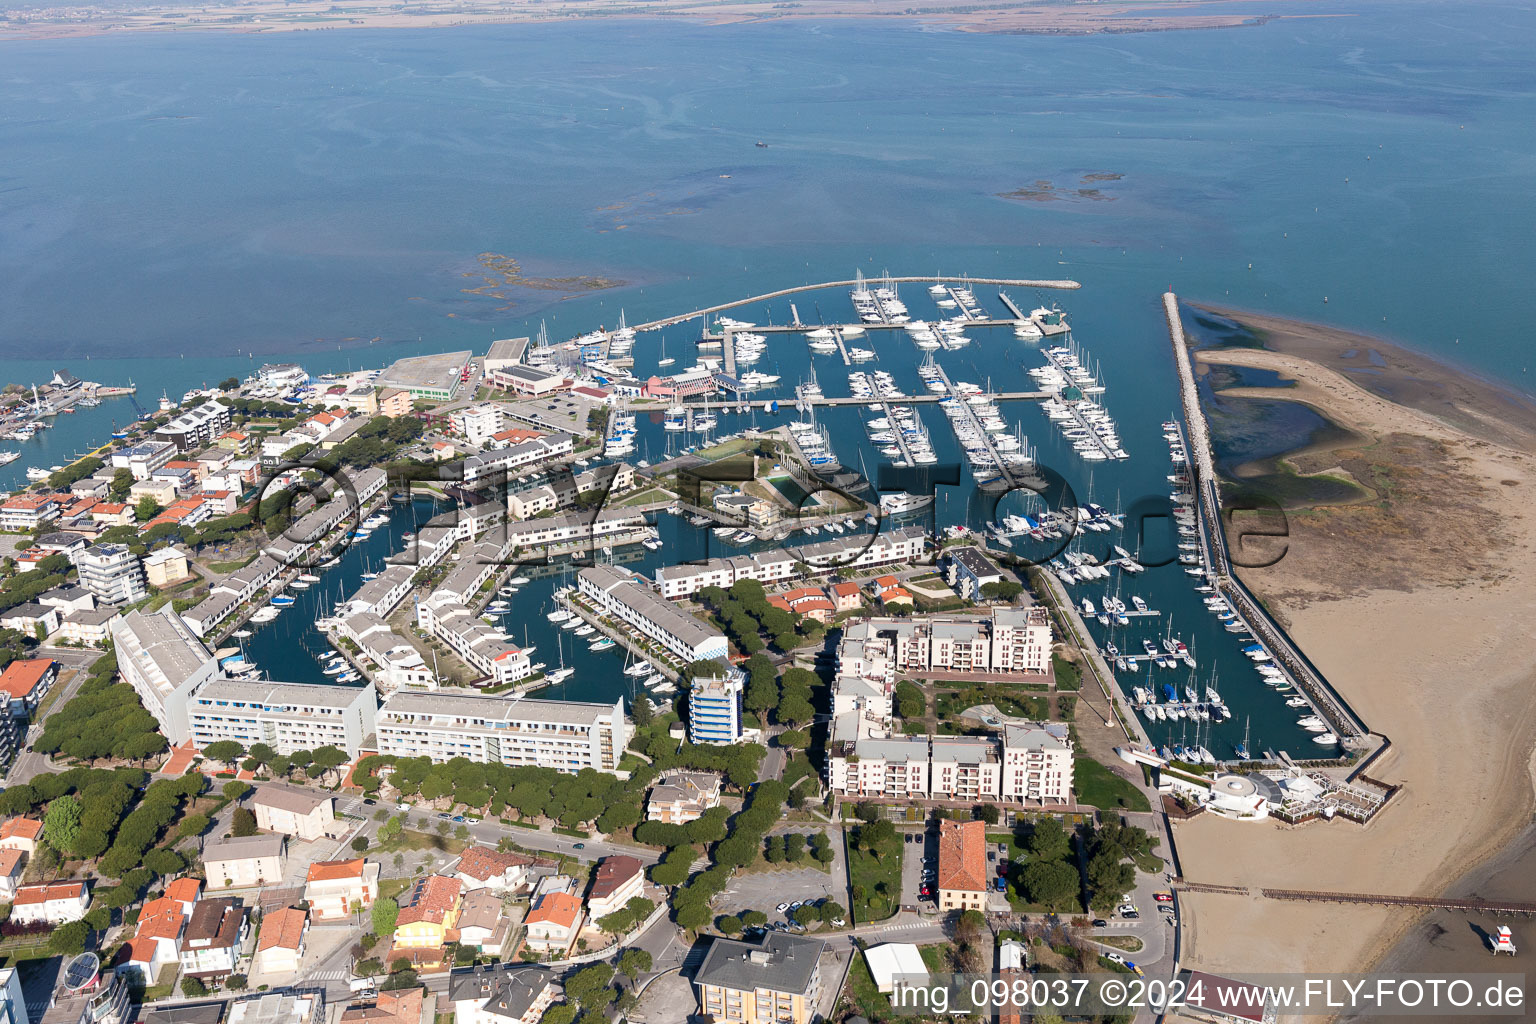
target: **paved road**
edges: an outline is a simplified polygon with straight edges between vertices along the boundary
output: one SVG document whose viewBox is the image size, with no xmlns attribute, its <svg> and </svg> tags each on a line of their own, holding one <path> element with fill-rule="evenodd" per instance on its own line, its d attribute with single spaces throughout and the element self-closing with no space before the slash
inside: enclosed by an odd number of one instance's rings
<svg viewBox="0 0 1536 1024">
<path fill-rule="evenodd" d="M 101 651 L 83 649 L 43 646 L 37 649 L 36 656 L 51 658 L 62 663 L 64 674 L 73 671 L 73 676 L 59 686 L 62 687 L 49 705 L 48 714 L 59 708 L 70 700 L 87 677 L 86 668 L 102 655 Z M 43 773 L 52 770 L 51 762 L 47 757 L 31 752 L 31 745 L 41 734 L 46 715 L 29 726 L 21 744 L 25 749 L 18 755 L 6 776 L 6 785 L 22 784 Z"/>
</svg>

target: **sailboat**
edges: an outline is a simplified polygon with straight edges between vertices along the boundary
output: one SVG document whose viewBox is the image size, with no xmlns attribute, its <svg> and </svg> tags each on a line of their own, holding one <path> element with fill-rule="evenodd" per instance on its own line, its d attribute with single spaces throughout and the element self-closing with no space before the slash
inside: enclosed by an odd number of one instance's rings
<svg viewBox="0 0 1536 1024">
<path fill-rule="evenodd" d="M 557 644 L 560 667 L 548 673 L 546 679 L 551 685 L 563 682 L 576 672 L 574 667 L 566 667 L 563 658 L 563 638 L 557 634 Z"/>
<path fill-rule="evenodd" d="M 675 358 L 667 356 L 665 352 L 665 341 L 663 337 L 661 345 L 661 357 L 656 364 L 660 367 L 664 367 L 672 365 L 676 362 Z"/>
<path fill-rule="evenodd" d="M 1236 745 L 1235 750 L 1236 755 L 1239 760 L 1247 760 L 1250 758 L 1249 747 L 1249 719 L 1245 717 L 1245 725 L 1244 738 L 1242 742 Z"/>
</svg>

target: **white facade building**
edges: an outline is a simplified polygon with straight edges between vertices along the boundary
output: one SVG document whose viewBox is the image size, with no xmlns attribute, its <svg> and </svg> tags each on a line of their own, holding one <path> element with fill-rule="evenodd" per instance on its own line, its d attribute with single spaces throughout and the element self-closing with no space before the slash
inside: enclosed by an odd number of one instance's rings
<svg viewBox="0 0 1536 1024">
<path fill-rule="evenodd" d="M 697 619 L 636 580 L 632 575 L 609 566 L 593 566 L 582 570 L 578 575 L 579 591 L 604 615 L 622 620 L 686 661 L 722 659 L 728 655 L 728 642 L 719 630 Z"/>
<path fill-rule="evenodd" d="M 407 757 L 426 756 L 439 763 L 458 757 L 480 762 L 549 767 L 571 773 L 586 768 L 615 772 L 631 735 L 621 699 L 612 704 L 497 697 L 399 692 L 388 699 L 378 713 L 377 733 L 379 753 Z"/>
</svg>

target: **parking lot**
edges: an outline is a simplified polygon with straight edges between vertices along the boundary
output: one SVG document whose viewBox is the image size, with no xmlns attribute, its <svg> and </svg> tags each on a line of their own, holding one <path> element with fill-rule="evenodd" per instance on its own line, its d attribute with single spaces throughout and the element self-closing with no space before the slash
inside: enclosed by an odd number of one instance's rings
<svg viewBox="0 0 1536 1024">
<path fill-rule="evenodd" d="M 737 874 L 728 886 L 714 901 L 713 908 L 717 914 L 739 914 L 748 910 L 759 910 L 766 914 L 770 922 L 783 921 L 788 914 L 777 910 L 778 906 L 799 901 L 814 901 L 828 898 L 846 906 L 847 898 L 840 882 L 833 875 L 814 866 L 782 867 Z"/>
<path fill-rule="evenodd" d="M 903 858 L 901 892 L 901 902 L 903 906 L 925 910 L 936 910 L 934 898 L 921 896 L 921 887 L 924 882 L 924 862 L 927 857 L 936 873 L 937 863 L 937 832 L 933 828 L 922 831 L 911 831 L 903 833 Z M 933 876 L 929 875 L 931 892 Z"/>
</svg>

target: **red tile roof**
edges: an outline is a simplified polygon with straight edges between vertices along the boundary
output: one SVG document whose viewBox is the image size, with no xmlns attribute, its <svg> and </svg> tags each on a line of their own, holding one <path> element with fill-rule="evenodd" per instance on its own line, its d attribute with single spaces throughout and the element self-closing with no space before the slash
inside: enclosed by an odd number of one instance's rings
<svg viewBox="0 0 1536 1024">
<path fill-rule="evenodd" d="M 505 873 L 509 868 L 533 863 L 532 858 L 517 854 L 498 851 L 488 847 L 476 845 L 464 850 L 457 868 L 458 873 L 483 881 Z"/>
<path fill-rule="evenodd" d="M 643 872 L 643 865 L 636 857 L 625 855 L 606 857 L 598 864 L 591 889 L 588 895 L 588 899 L 605 899 L 624 886 L 633 877 Z"/>
<path fill-rule="evenodd" d="M 525 921 L 527 925 L 546 922 L 566 928 L 573 927 L 581 911 L 581 901 L 571 893 L 558 892 L 547 894 L 541 898 L 538 904 L 528 915 Z"/>
<path fill-rule="evenodd" d="M 67 881 L 69 882 L 48 883 L 18 887 L 13 904 L 21 905 L 40 904 L 58 900 L 76 899 L 85 892 L 86 885 L 85 881 Z"/>
<path fill-rule="evenodd" d="M 0 824 L 0 840 L 19 837 L 34 840 L 40 838 L 43 830 L 43 823 L 39 820 L 19 817 L 9 819 Z"/>
<path fill-rule="evenodd" d="M 396 927 L 419 922 L 443 923 L 458 901 L 462 885 L 457 879 L 439 875 L 433 875 L 419 881 L 402 901 Z"/>
<path fill-rule="evenodd" d="M 987 890 L 985 823 L 980 821 L 957 822 L 941 819 L 939 837 L 939 863 L 937 875 L 938 888 L 942 890 L 983 891 Z"/>
<path fill-rule="evenodd" d="M 304 911 L 294 908 L 287 908 L 266 915 L 263 919 L 258 945 L 258 951 L 273 948 L 297 950 L 304 935 L 308 918 Z"/>
<path fill-rule="evenodd" d="M 55 663 L 52 659 L 26 659 L 11 662 L 0 675 L 0 690 L 8 694 L 12 699 L 24 700 L 30 696 L 43 680 Z"/>
<path fill-rule="evenodd" d="M 361 880 L 366 862 L 364 858 L 357 859 L 334 861 L 318 861 L 311 864 L 306 877 L 306 882 L 344 880 Z"/>
</svg>

